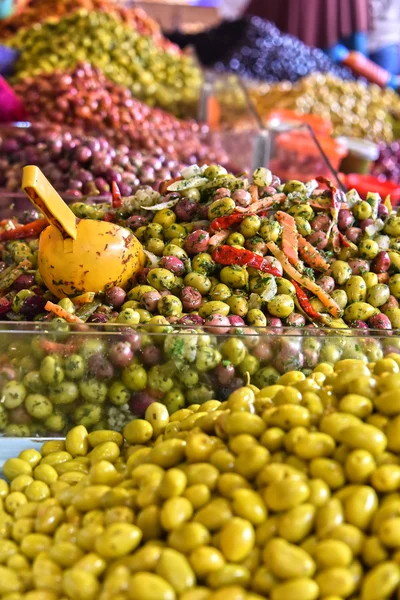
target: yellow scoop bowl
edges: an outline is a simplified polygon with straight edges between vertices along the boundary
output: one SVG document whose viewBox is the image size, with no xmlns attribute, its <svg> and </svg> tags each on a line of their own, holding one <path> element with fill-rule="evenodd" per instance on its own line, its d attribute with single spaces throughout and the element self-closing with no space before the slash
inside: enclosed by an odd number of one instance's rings
<svg viewBox="0 0 400 600">
<path fill-rule="evenodd" d="M 65 203 L 40 170 L 34 166 L 28 166 L 23 169 L 22 188 L 36 207 L 42 212 L 49 222 L 49 226 L 41 233 L 38 254 L 38 266 L 40 274 L 47 288 L 58 298 L 72 297 L 88 292 L 102 292 L 108 287 L 117 286 L 126 287 L 135 273 L 142 269 L 145 263 L 145 256 L 141 244 L 129 230 L 114 224 L 96 220 L 78 219 Z"/>
</svg>

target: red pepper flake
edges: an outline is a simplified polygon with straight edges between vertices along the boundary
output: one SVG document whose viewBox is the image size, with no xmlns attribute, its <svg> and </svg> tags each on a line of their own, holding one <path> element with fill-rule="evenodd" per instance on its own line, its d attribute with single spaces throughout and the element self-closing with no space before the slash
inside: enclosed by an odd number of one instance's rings
<svg viewBox="0 0 400 600">
<path fill-rule="evenodd" d="M 0 233 L 0 240 L 6 241 L 26 238 L 30 237 L 34 237 L 41 233 L 49 224 L 47 219 L 39 219 L 30 223 L 15 228 L 11 230 L 6 230 Z"/>
<path fill-rule="evenodd" d="M 301 307 L 308 316 L 313 319 L 317 320 L 321 320 L 321 315 L 313 308 L 307 295 L 297 283 L 292 279 L 291 282 L 295 288 L 298 301 Z"/>
<path fill-rule="evenodd" d="M 218 264 L 222 264 L 227 266 L 236 265 L 253 267 L 263 272 L 268 273 L 277 277 L 281 277 L 281 272 L 277 269 L 273 267 L 260 255 L 245 249 L 240 249 L 227 245 L 219 246 L 213 251 L 212 257 Z"/>
<path fill-rule="evenodd" d="M 210 226 L 211 230 L 215 232 L 228 229 L 237 224 L 241 223 L 249 214 L 239 214 L 235 213 L 230 215 L 217 218 L 212 221 Z"/>
<path fill-rule="evenodd" d="M 122 199 L 119 187 L 115 181 L 112 181 L 111 189 L 112 193 L 112 205 L 114 209 L 120 208 L 122 204 Z"/>
</svg>

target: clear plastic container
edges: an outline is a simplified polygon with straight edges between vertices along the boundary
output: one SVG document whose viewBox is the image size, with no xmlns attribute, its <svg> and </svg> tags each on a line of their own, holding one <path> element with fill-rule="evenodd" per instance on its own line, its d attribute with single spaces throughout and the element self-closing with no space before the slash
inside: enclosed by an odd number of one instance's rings
<svg viewBox="0 0 400 600">
<path fill-rule="evenodd" d="M 302 181 L 307 181 L 317 176 L 332 177 L 332 169 L 337 171 L 342 160 L 347 154 L 347 148 L 345 144 L 327 136 L 317 136 L 320 149 L 310 131 L 304 128 L 298 128 L 283 132 L 275 131 L 273 142 L 272 157 L 269 167 L 274 174 L 284 181 L 296 179 Z"/>
<path fill-rule="evenodd" d="M 14 437 L 60 437 L 77 424 L 84 424 L 88 429 L 107 428 L 119 430 L 133 418 L 142 416 L 149 403 L 156 400 L 164 402 L 171 413 L 183 407 L 212 399 L 225 400 L 233 390 L 250 381 L 260 388 L 275 383 L 282 373 L 292 370 L 300 370 L 309 375 L 319 362 L 334 364 L 340 359 L 351 358 L 372 362 L 391 352 L 400 353 L 400 335 L 378 331 L 319 330 L 314 328 L 296 329 L 234 328 L 222 335 L 197 327 L 145 326 L 134 328 L 112 325 L 70 325 L 63 323 L 0 323 L 0 430 L 3 435 Z"/>
<path fill-rule="evenodd" d="M 347 146 L 348 154 L 342 161 L 340 167 L 341 172 L 346 173 L 351 173 L 368 174 L 373 162 L 377 160 L 379 156 L 379 149 L 378 145 L 371 141 L 357 138 L 341 137 L 336 139 Z"/>
</svg>

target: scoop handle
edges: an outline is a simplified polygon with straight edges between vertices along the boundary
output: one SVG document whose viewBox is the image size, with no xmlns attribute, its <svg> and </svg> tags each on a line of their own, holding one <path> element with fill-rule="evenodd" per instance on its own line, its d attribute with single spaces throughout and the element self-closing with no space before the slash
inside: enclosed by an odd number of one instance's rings
<svg viewBox="0 0 400 600">
<path fill-rule="evenodd" d="M 77 220 L 74 214 L 47 179 L 39 168 L 35 166 L 25 166 L 23 169 L 22 188 L 32 202 L 44 215 L 51 225 L 57 228 L 64 236 L 75 239 L 77 235 Z"/>
</svg>

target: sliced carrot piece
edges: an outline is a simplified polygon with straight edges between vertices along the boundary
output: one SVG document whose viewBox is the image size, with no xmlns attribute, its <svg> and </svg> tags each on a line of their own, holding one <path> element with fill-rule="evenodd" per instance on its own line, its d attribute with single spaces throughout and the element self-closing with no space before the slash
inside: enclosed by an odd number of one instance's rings
<svg viewBox="0 0 400 600">
<path fill-rule="evenodd" d="M 251 184 L 249 188 L 249 192 L 251 196 L 251 202 L 254 203 L 258 202 L 259 198 L 258 192 L 258 188 L 255 184 Z"/>
<path fill-rule="evenodd" d="M 70 323 L 85 323 L 78 317 L 70 313 L 58 305 L 48 301 L 45 306 L 45 310 L 54 314 L 59 317 L 64 319 Z"/>
<path fill-rule="evenodd" d="M 340 317 L 341 313 L 340 308 L 336 302 L 319 286 L 297 271 L 289 262 L 285 255 L 274 242 L 267 243 L 267 247 L 275 258 L 277 258 L 285 272 L 298 283 L 314 294 L 324 305 L 334 317 Z"/>
<path fill-rule="evenodd" d="M 167 180 L 161 183 L 160 186 L 159 191 L 161 195 L 164 195 L 168 193 L 168 187 L 174 183 L 178 181 L 180 181 L 184 178 L 181 176 L 175 178 L 168 180 Z"/>
<path fill-rule="evenodd" d="M 316 270 L 320 270 L 325 271 L 329 269 L 329 265 L 328 264 L 323 257 L 314 246 L 307 241 L 304 237 L 299 235 L 298 238 L 299 252 L 302 259 L 310 266 Z"/>
<path fill-rule="evenodd" d="M 95 297 L 95 293 L 93 292 L 87 292 L 71 299 L 74 304 L 75 305 L 79 305 L 88 304 L 92 303 Z"/>
<path fill-rule="evenodd" d="M 282 228 L 282 249 L 285 255 L 291 264 L 296 267 L 299 263 L 298 248 L 298 234 L 295 219 L 287 213 L 280 211 L 276 212 L 276 218 L 281 226 Z"/>
</svg>

